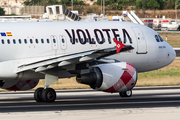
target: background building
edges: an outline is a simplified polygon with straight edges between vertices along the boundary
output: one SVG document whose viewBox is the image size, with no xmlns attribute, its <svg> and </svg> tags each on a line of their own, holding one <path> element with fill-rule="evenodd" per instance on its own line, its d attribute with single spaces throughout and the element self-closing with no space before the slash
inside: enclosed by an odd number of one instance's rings
<svg viewBox="0 0 180 120">
<path fill-rule="evenodd" d="M 23 11 L 24 13 L 23 7 L 24 9 L 24 1 L 27 1 L 25 0 L 0 0 L 0 7 L 4 8 L 5 12 L 5 14 L 11 14 L 22 15 Z M 93 5 L 94 2 L 97 2 L 97 0 L 81 0 L 85 2 L 84 3 L 89 5 Z M 31 11 L 34 11 L 37 9 L 35 7 L 34 10 Z M 38 11 L 40 11 L 39 9 Z"/>
</svg>

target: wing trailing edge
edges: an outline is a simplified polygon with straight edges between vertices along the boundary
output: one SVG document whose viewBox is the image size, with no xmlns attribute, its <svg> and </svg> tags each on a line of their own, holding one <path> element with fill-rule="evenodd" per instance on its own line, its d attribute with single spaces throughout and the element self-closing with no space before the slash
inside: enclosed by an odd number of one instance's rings
<svg viewBox="0 0 180 120">
<path fill-rule="evenodd" d="M 118 41 L 114 39 L 114 41 L 116 44 L 116 46 L 114 47 L 99 49 L 94 50 L 90 51 L 82 52 L 84 53 L 79 53 L 71 55 L 61 56 L 49 59 L 46 59 L 34 62 L 28 64 L 26 63 L 22 64 L 17 68 L 16 73 L 18 73 L 29 70 L 34 70 L 36 72 L 42 72 L 51 69 L 55 67 L 61 67 L 73 64 L 75 64 L 83 62 L 90 61 L 96 59 L 98 59 L 97 60 L 102 58 L 105 57 L 122 52 L 134 49 L 131 45 L 125 45 Z"/>
</svg>

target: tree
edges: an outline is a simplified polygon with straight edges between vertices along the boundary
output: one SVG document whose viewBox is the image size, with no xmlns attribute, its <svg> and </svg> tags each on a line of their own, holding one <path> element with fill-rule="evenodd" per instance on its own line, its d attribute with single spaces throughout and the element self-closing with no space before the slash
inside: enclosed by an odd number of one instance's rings
<svg viewBox="0 0 180 120">
<path fill-rule="evenodd" d="M 4 8 L 1 8 L 0 6 L 0 13 L 1 17 L 2 15 L 6 15 L 5 14 Z"/>
<path fill-rule="evenodd" d="M 105 5 L 111 9 L 116 10 L 121 10 L 124 6 L 133 5 L 134 5 L 136 0 L 105 0 Z M 103 0 L 96 0 L 98 1 L 93 4 L 95 5 L 101 5 L 101 1 Z"/>
<path fill-rule="evenodd" d="M 164 0 L 136 0 L 136 4 L 135 2 L 136 8 L 142 9 L 146 10 L 144 9 L 163 9 L 166 1 Z"/>
<path fill-rule="evenodd" d="M 55 5 L 53 4 L 57 4 L 60 3 L 56 1 L 58 0 L 48 0 L 48 4 Z"/>
<path fill-rule="evenodd" d="M 24 3 L 24 5 L 28 6 L 37 5 L 55 5 L 60 4 L 64 6 L 71 6 L 71 0 L 61 0 L 59 3 L 58 0 L 26 0 Z M 81 0 L 73 0 L 73 4 L 76 5 L 85 5 L 85 3 Z"/>
<path fill-rule="evenodd" d="M 42 4 L 42 0 L 26 0 L 24 3 L 24 5 L 28 6 L 37 5 L 41 5 Z M 47 0 L 49 1 L 51 0 Z M 55 1 L 57 0 L 53 0 Z"/>
<path fill-rule="evenodd" d="M 159 9 L 164 9 L 165 7 L 166 0 L 158 0 L 160 6 Z"/>
<path fill-rule="evenodd" d="M 26 0 L 24 3 L 25 6 L 28 6 L 30 3 L 30 1 L 28 0 Z"/>
<path fill-rule="evenodd" d="M 175 7 L 175 1 L 177 0 L 164 0 L 165 4 L 166 2 L 165 8 L 168 9 L 174 9 Z"/>
<path fill-rule="evenodd" d="M 160 6 L 157 0 L 149 0 L 148 4 L 147 2 L 147 7 L 151 9 L 155 9 L 158 8 L 159 10 Z"/>
<path fill-rule="evenodd" d="M 136 8 L 139 9 L 137 8 L 141 9 L 142 7 L 142 1 L 140 0 L 136 0 Z"/>
<path fill-rule="evenodd" d="M 61 0 L 60 3 L 61 5 L 66 6 L 70 6 L 71 4 L 71 0 Z M 74 1 L 75 0 L 73 0 L 73 1 Z"/>
</svg>

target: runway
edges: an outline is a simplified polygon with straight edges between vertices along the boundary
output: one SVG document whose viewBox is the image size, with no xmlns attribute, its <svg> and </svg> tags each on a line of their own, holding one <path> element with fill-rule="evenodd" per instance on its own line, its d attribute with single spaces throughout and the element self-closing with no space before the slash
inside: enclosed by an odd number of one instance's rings
<svg viewBox="0 0 180 120">
<path fill-rule="evenodd" d="M 166 120 L 169 117 L 175 119 L 179 119 L 180 115 L 179 116 L 180 108 L 180 86 L 176 87 L 154 87 L 138 88 L 134 88 L 132 97 L 128 98 L 121 98 L 118 93 L 111 94 L 98 91 L 88 90 L 63 90 L 57 91 L 57 100 L 53 103 L 36 103 L 33 98 L 33 92 L 20 92 L 16 93 L 8 92 L 0 92 L 0 114 L 1 118 L 6 118 L 13 119 L 15 115 L 20 120 L 24 118 L 23 116 L 30 116 L 26 119 L 34 119 L 38 116 L 42 115 L 43 119 L 49 118 L 49 117 L 66 119 L 67 118 L 71 119 L 71 118 L 79 120 L 80 119 L 85 120 L 82 118 L 90 119 L 98 117 L 106 119 L 109 117 L 113 119 L 119 117 L 129 119 L 134 116 L 138 116 L 143 119 L 149 115 L 152 119 L 151 113 L 153 114 L 160 113 L 153 117 L 159 118 L 163 113 Z M 33 115 L 36 114 L 36 116 Z"/>
</svg>

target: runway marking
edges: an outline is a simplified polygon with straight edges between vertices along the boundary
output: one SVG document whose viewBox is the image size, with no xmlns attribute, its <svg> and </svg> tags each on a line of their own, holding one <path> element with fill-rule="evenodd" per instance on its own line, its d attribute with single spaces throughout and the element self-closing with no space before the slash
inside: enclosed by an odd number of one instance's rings
<svg viewBox="0 0 180 120">
<path fill-rule="evenodd" d="M 90 104 L 92 103 L 80 104 L 59 104 L 45 105 L 47 104 L 39 105 L 30 105 L 16 106 L 0 106 L 0 108 L 17 108 L 18 106 L 18 108 L 33 107 L 46 107 L 57 106 L 61 107 L 59 106 L 77 106 L 92 105 L 105 105 L 120 104 L 144 104 L 159 103 L 176 103 L 180 102 L 180 100 L 177 100 L 173 101 L 152 101 L 138 102 L 121 102 L 107 103 L 94 103 Z"/>
</svg>

